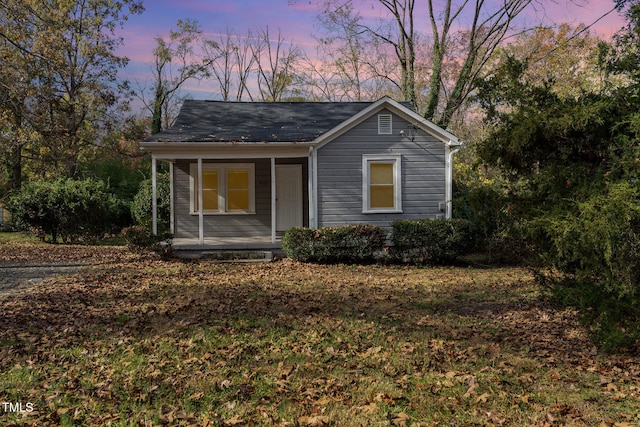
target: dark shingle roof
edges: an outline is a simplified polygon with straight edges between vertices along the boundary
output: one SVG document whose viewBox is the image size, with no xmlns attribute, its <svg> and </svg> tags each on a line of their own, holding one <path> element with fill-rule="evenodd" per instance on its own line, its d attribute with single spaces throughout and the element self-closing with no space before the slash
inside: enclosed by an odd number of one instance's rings
<svg viewBox="0 0 640 427">
<path fill-rule="evenodd" d="M 283 103 L 210 101 L 186 100 L 183 105 L 174 126 L 150 137 L 144 142 L 305 142 L 313 140 L 369 106 L 371 102 L 299 102 Z"/>
</svg>

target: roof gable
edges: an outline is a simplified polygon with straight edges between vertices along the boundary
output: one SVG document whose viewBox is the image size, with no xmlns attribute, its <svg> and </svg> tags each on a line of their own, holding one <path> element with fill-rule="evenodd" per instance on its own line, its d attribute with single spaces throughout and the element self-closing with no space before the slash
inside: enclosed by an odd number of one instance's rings
<svg viewBox="0 0 640 427">
<path fill-rule="evenodd" d="M 376 102 L 371 104 L 356 114 L 316 139 L 317 147 L 320 148 L 344 133 L 353 128 L 380 111 L 384 109 L 388 110 L 421 129 L 427 133 L 432 135 L 444 143 L 450 146 L 458 146 L 462 144 L 454 135 L 421 116 L 412 109 L 385 96 Z"/>
</svg>

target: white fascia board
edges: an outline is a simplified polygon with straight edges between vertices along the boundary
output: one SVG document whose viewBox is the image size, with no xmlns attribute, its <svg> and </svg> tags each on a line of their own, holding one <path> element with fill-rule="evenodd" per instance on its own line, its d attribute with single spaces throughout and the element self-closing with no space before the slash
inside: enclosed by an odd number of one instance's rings
<svg viewBox="0 0 640 427">
<path fill-rule="evenodd" d="M 212 147 L 221 148 L 228 148 L 249 147 L 253 148 L 260 147 L 285 147 L 306 146 L 313 145 L 313 142 L 307 141 L 302 142 L 290 141 L 255 142 L 225 142 L 195 141 L 143 141 L 139 143 L 142 150 L 150 150 L 154 148 L 182 148 L 186 147 L 195 148 L 208 148 Z"/>
<path fill-rule="evenodd" d="M 399 116 L 403 118 L 411 124 L 419 126 L 424 131 L 436 137 L 449 146 L 458 146 L 462 144 L 456 136 L 425 118 L 414 111 L 405 107 L 392 99 L 388 99 L 389 104 L 394 107 L 392 108 L 386 107 L 394 112 Z"/>
<path fill-rule="evenodd" d="M 217 146 L 198 144 L 183 144 L 161 145 L 157 145 L 152 148 L 146 148 L 145 151 L 151 152 L 153 156 L 160 160 L 169 160 L 190 159 L 198 157 L 204 159 L 226 159 L 269 158 L 273 157 L 280 158 L 308 157 L 309 153 L 309 145 L 296 144 L 275 146 L 271 145 L 248 146 L 244 145 L 240 146 Z"/>
</svg>

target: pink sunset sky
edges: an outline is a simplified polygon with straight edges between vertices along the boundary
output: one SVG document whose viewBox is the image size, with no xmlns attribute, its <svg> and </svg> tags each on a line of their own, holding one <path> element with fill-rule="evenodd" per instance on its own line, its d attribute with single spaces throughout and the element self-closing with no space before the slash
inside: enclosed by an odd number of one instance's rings
<svg viewBox="0 0 640 427">
<path fill-rule="evenodd" d="M 179 0 L 144 0 L 146 10 L 140 15 L 130 17 L 119 34 L 124 38 L 124 45 L 118 53 L 129 58 L 130 62 L 122 76 L 141 84 L 150 79 L 154 41 L 155 36 L 167 37 L 170 29 L 176 28 L 177 19 L 196 19 L 207 36 L 211 38 L 230 29 L 243 33 L 250 29 L 269 28 L 275 35 L 279 29 L 284 39 L 312 52 L 316 44 L 313 35 L 319 35 L 322 31 L 317 22 L 318 9 L 316 0 Z M 529 26 L 538 24 L 549 25 L 564 23 L 593 25 L 591 33 L 604 37 L 609 37 L 624 25 L 624 19 L 615 11 L 608 14 L 614 6 L 613 0 L 539 0 L 540 5 L 523 17 Z M 192 82 L 186 89 L 195 99 L 215 99 L 216 95 L 206 82 Z M 416 0 L 416 31 L 427 33 L 431 30 L 427 25 L 426 1 Z M 384 15 L 379 7 L 371 7 L 375 2 L 364 0 L 355 0 L 355 4 L 361 3 L 360 13 L 372 22 Z"/>
</svg>

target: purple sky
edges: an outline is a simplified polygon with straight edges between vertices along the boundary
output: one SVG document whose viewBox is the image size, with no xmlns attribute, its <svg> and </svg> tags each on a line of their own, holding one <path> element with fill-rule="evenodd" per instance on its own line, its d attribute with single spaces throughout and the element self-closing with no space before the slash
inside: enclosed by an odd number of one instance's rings
<svg viewBox="0 0 640 427">
<path fill-rule="evenodd" d="M 320 32 L 316 23 L 317 9 L 313 4 L 317 1 L 301 0 L 294 1 L 282 0 L 146 0 L 144 14 L 131 17 L 120 33 L 124 39 L 124 44 L 119 53 L 130 58 L 130 64 L 123 73 L 123 77 L 144 83 L 145 77 L 151 71 L 152 50 L 154 46 L 154 36 L 167 36 L 170 29 L 175 28 L 178 19 L 197 19 L 205 33 L 212 35 L 225 32 L 227 28 L 243 33 L 250 29 L 269 27 L 275 35 L 280 28 L 283 37 L 287 40 L 293 40 L 296 45 L 312 48 L 316 45 L 312 35 Z M 543 21 L 545 25 L 567 22 L 576 25 L 580 23 L 590 24 L 610 10 L 614 4 L 612 0 L 558 0 L 556 4 L 546 0 L 539 0 L 545 4 L 545 11 L 531 12 L 527 18 L 528 23 L 533 23 Z M 601 36 L 607 37 L 618 30 L 625 22 L 615 11 L 593 26 L 592 32 Z M 209 88 L 198 88 L 196 82 L 189 89 L 194 98 L 214 98 Z M 364 5 L 363 1 L 362 14 L 370 20 L 380 16 L 380 10 Z M 426 20 L 417 19 L 416 26 L 418 31 L 429 32 Z M 423 10 L 425 1 L 417 0 L 416 15 L 427 17 Z"/>
</svg>

